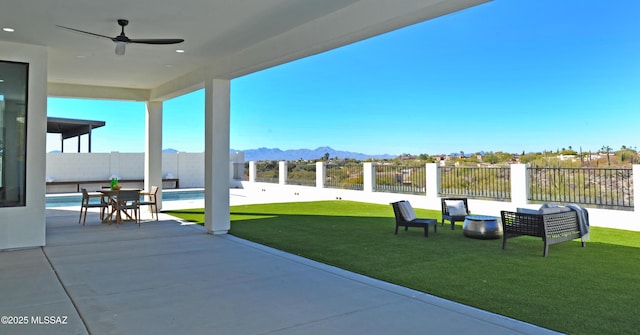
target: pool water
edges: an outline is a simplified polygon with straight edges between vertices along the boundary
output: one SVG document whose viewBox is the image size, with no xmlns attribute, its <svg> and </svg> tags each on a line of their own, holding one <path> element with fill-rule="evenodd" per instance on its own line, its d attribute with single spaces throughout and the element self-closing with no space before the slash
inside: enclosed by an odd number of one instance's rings
<svg viewBox="0 0 640 335">
<path fill-rule="evenodd" d="M 197 190 L 179 190 L 163 191 L 162 194 L 163 201 L 193 200 L 200 200 L 204 199 L 204 190 L 199 189 Z M 82 197 L 79 193 L 78 195 L 46 195 L 46 208 L 80 206 Z"/>
</svg>

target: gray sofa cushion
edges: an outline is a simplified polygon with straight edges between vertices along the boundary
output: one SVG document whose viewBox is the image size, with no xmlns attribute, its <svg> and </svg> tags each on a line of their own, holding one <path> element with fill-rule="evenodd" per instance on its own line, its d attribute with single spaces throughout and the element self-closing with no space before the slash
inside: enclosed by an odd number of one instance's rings
<svg viewBox="0 0 640 335">
<path fill-rule="evenodd" d="M 530 214 L 540 214 L 539 210 L 524 208 L 517 208 L 517 212 L 519 213 Z"/>
<path fill-rule="evenodd" d="M 538 210 L 539 214 L 553 214 L 567 212 L 571 211 L 571 209 L 567 207 L 545 207 Z"/>
</svg>

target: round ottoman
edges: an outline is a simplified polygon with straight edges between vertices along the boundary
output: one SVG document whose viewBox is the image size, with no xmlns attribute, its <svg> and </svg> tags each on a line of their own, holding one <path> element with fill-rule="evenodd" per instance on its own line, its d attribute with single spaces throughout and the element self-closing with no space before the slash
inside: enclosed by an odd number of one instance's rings
<svg viewBox="0 0 640 335">
<path fill-rule="evenodd" d="M 497 239 L 503 236 L 502 226 L 499 221 L 499 217 L 483 215 L 470 215 L 465 217 L 463 228 L 464 235 L 471 238 L 486 239 Z"/>
</svg>

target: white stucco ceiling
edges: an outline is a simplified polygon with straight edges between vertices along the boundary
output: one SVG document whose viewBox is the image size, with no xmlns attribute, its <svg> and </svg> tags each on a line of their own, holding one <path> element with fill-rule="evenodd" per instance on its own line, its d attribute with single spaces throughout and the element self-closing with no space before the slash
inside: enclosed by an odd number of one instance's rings
<svg viewBox="0 0 640 335">
<path fill-rule="evenodd" d="M 489 0 L 186 0 L 5 0 L 0 8 L 0 26 L 14 28 L 15 32 L 0 31 L 0 41 L 47 46 L 49 95 L 130 99 L 135 100 L 162 100 L 202 87 L 204 80 L 212 78 L 230 79 L 269 67 L 321 52 L 484 2 Z M 115 55 L 115 45 L 112 41 L 55 27 L 61 25 L 109 36 L 117 36 L 121 30 L 115 21 L 121 18 L 131 21 L 124 31 L 129 38 L 184 38 L 185 42 L 175 45 L 157 45 L 129 44 L 124 56 Z M 183 49 L 185 53 L 176 53 L 176 49 Z"/>
</svg>

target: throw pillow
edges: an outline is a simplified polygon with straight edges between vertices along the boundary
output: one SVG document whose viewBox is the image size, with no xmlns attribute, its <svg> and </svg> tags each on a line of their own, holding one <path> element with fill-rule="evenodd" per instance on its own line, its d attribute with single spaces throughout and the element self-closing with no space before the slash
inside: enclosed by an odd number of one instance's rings
<svg viewBox="0 0 640 335">
<path fill-rule="evenodd" d="M 412 221 L 417 218 L 415 212 L 412 207 L 408 201 L 402 201 L 400 202 L 399 203 L 399 208 L 402 215 L 406 221 Z"/>
<path fill-rule="evenodd" d="M 466 209 L 462 200 L 447 200 L 449 201 L 445 201 L 449 215 L 454 216 L 464 216 L 468 215 Z"/>
</svg>

